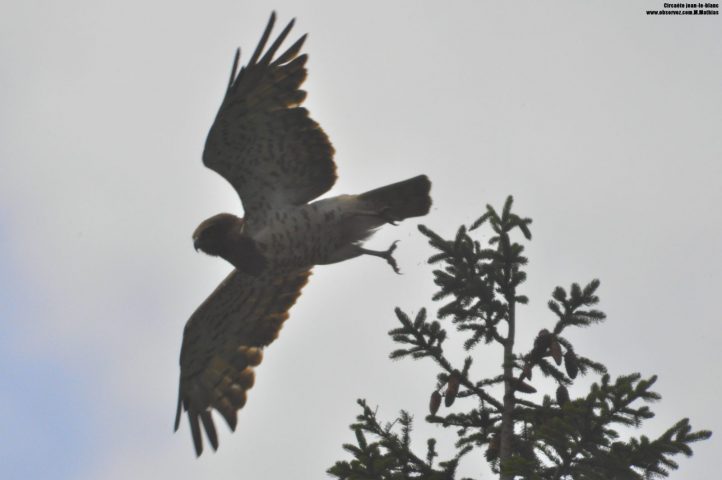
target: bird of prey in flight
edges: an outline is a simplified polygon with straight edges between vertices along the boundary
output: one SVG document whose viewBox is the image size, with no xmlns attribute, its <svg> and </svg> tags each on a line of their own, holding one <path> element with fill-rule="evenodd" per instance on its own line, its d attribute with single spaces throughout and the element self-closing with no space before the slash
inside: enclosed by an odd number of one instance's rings
<svg viewBox="0 0 722 480">
<path fill-rule="evenodd" d="M 398 274 L 398 268 L 392 255 L 396 242 L 383 252 L 366 249 L 361 244 L 381 225 L 427 214 L 431 205 L 429 179 L 423 175 L 354 195 L 343 195 L 312 201 L 333 187 L 336 177 L 336 167 L 333 161 L 334 150 L 326 134 L 301 105 L 307 95 L 300 87 L 306 76 L 306 54 L 300 54 L 306 35 L 302 36 L 284 51 L 279 50 L 294 24 L 290 22 L 266 50 L 275 21 L 273 12 L 258 45 L 245 66 L 239 70 L 240 48 L 236 53 L 226 93 L 207 138 L 203 154 L 203 164 L 229 181 L 240 197 L 244 212 L 243 219 L 224 212 L 203 221 L 193 234 L 194 248 L 229 261 L 235 268 L 192 315 L 185 326 L 181 350 L 179 395 L 174 430 L 178 430 L 182 410 L 187 412 L 196 453 L 202 454 L 201 424 L 214 450 L 218 448 L 218 437 L 210 411 L 217 410 L 233 431 L 236 427 L 238 410 L 245 405 L 247 392 L 254 383 L 254 369 L 261 361 L 263 348 L 274 340 L 315 265 L 336 263 L 362 255 L 373 255 L 385 259 Z"/>
</svg>

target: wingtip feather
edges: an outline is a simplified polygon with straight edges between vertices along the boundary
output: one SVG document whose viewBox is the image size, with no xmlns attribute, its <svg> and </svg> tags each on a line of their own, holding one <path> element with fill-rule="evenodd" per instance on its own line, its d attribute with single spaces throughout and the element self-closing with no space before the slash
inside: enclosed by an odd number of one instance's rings
<svg viewBox="0 0 722 480">
<path fill-rule="evenodd" d="M 229 92 L 237 76 L 237 71 L 240 57 L 241 50 L 239 46 L 236 50 L 234 57 L 234 60 L 227 89 Z"/>
<path fill-rule="evenodd" d="M 267 41 L 269 37 L 275 23 L 276 17 L 275 11 L 273 11 L 270 16 L 269 21 L 264 31 L 257 47 L 248 63 L 249 67 L 255 64 L 264 48 Z"/>
<path fill-rule="evenodd" d="M 174 433 L 178 430 L 180 422 L 181 413 L 182 399 L 180 389 L 179 387 L 179 393 L 176 412 L 174 426 Z"/>
<path fill-rule="evenodd" d="M 203 424 L 206 435 L 212 446 L 215 452 L 218 448 L 218 441 L 216 429 L 211 416 L 211 412 L 206 410 L 200 414 L 200 418 Z"/>
<path fill-rule="evenodd" d="M 295 23 L 295 17 L 287 25 L 278 36 L 261 60 L 260 59 L 259 64 L 264 65 L 269 65 L 280 46 L 288 35 Z"/>
<path fill-rule="evenodd" d="M 190 411 L 188 413 L 188 417 L 192 435 L 196 454 L 196 457 L 198 457 L 202 454 L 203 450 L 203 445 L 201 435 L 199 421 L 199 415 Z"/>
</svg>

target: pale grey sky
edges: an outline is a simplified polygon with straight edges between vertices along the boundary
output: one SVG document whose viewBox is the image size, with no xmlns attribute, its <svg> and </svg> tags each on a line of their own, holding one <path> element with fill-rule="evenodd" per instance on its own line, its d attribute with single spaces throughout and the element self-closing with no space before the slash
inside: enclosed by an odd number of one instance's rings
<svg viewBox="0 0 722 480">
<path fill-rule="evenodd" d="M 395 326 L 394 306 L 416 313 L 435 289 L 425 260 L 431 252 L 411 221 L 383 229 L 368 245 L 381 248 L 400 238 L 398 257 L 404 276 L 395 276 L 384 262 L 369 257 L 317 268 L 277 342 L 269 347 L 235 435 L 221 427 L 220 450 L 195 459 L 187 424 L 173 436 L 181 332 L 187 317 L 229 271 L 227 264 L 193 252 L 190 233 L 201 220 L 220 211 L 240 212 L 239 201 L 226 181 L 202 166 L 200 157 L 205 137 L 223 94 L 235 47 L 241 45 L 246 61 L 274 7 L 282 24 L 297 16 L 294 38 L 308 31 L 308 108 L 335 144 L 339 179 L 331 194 L 353 193 L 425 172 L 432 180 L 433 211 L 422 222 L 444 235 L 477 218 L 486 203 L 500 205 L 507 194 L 515 194 L 517 211 L 534 219 L 526 292 L 532 303 L 521 311 L 520 341 L 529 343 L 538 329 L 554 321 L 544 306 L 553 287 L 600 278 L 601 308 L 609 315 L 606 324 L 571 335 L 579 352 L 605 362 L 613 374 L 659 374 L 657 416 L 640 433 L 655 435 L 685 415 L 695 427 L 722 431 L 717 395 L 722 391 L 718 292 L 722 282 L 722 167 L 721 17 L 648 17 L 643 10 L 662 6 L 662 1 L 610 2 L 290 2 L 6 2 L 0 22 L 0 319 L 3 333 L 0 339 L 0 474 L 3 478 L 148 479 L 323 478 L 325 469 L 345 455 L 340 444 L 354 440 L 348 426 L 358 412 L 354 399 L 365 396 L 389 420 L 403 407 L 417 416 L 416 443 L 422 450 L 429 435 L 453 439 L 422 424 L 436 372 L 427 365 L 386 360 L 394 346 L 384 332 Z M 711 478 L 722 468 L 716 436 L 695 448 L 695 457 L 670 478 Z M 479 353 L 490 373 L 501 363 L 497 351 Z M 490 479 L 473 461 L 463 472 Z"/>
</svg>

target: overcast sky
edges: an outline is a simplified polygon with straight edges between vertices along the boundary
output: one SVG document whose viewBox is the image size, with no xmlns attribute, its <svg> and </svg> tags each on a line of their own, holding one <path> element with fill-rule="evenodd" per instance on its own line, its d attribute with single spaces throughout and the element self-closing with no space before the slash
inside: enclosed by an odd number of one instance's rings
<svg viewBox="0 0 722 480">
<path fill-rule="evenodd" d="M 187 422 L 172 435 L 182 328 L 189 315 L 231 268 L 222 261 L 193 252 L 190 232 L 205 218 L 221 211 L 242 213 L 233 189 L 201 163 L 202 147 L 225 88 L 235 46 L 241 45 L 243 63 L 257 43 L 272 8 L 263 2 L 9 1 L 0 18 L 0 461 L 1 478 L 108 479 L 239 479 L 324 478 L 326 468 L 346 456 L 340 445 L 354 440 L 348 425 L 358 412 L 354 399 L 365 396 L 390 421 L 402 407 L 417 415 L 416 444 L 422 452 L 429 434 L 451 439 L 423 422 L 437 371 L 430 364 L 387 361 L 393 345 L 384 332 L 395 326 L 394 306 L 413 313 L 430 302 L 434 286 L 426 258 L 432 253 L 412 221 L 383 229 L 367 245 L 379 249 L 400 238 L 398 259 L 404 275 L 397 277 L 383 261 L 369 257 L 317 268 L 276 343 L 269 347 L 235 434 L 220 426 L 220 450 L 195 459 Z M 659 375 L 657 417 L 640 432 L 653 436 L 687 415 L 694 426 L 716 431 L 671 478 L 713 478 L 722 468 L 719 439 L 722 427 L 718 396 L 722 392 L 719 293 L 722 282 L 722 134 L 722 26 L 720 17 L 649 17 L 643 10 L 662 6 L 661 0 L 632 2 L 374 2 L 275 2 L 280 25 L 297 16 L 294 38 L 308 31 L 308 108 L 335 144 L 339 178 L 331 194 L 355 193 L 425 172 L 432 181 L 433 210 L 422 222 L 446 236 L 513 193 L 518 213 L 534 218 L 528 280 L 523 289 L 532 303 L 520 310 L 519 341 L 528 348 L 537 330 L 554 322 L 544 305 L 555 286 L 601 278 L 601 308 L 609 315 L 606 324 L 568 335 L 580 353 L 606 363 L 613 375 L 634 372 Z M 499 350 L 479 351 L 479 371 L 495 374 L 501 362 Z M 490 479 L 477 454 L 464 473 Z M 585 383 L 570 392 L 583 395 Z"/>
</svg>

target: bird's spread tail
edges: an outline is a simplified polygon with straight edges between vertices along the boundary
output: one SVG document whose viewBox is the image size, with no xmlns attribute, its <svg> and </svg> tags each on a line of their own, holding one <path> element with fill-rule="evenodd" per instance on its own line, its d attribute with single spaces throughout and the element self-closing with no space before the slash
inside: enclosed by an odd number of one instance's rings
<svg viewBox="0 0 722 480">
<path fill-rule="evenodd" d="M 431 183 L 426 175 L 420 175 L 415 177 L 366 192 L 360 195 L 360 199 L 370 204 L 375 209 L 382 211 L 391 218 L 395 220 L 401 220 L 412 217 L 424 216 L 430 211 L 431 199 L 429 194 Z"/>
</svg>

